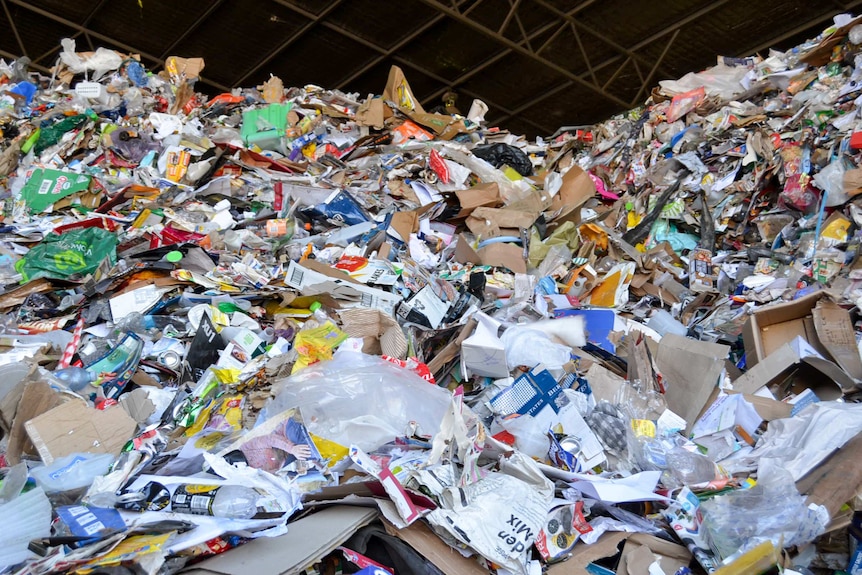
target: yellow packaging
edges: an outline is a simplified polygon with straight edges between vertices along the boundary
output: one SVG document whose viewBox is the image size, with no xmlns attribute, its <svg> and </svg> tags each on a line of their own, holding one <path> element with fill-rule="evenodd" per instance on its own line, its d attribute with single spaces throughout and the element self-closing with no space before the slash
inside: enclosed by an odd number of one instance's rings
<svg viewBox="0 0 862 575">
<path fill-rule="evenodd" d="M 636 437 L 656 437 L 656 427 L 655 423 L 649 420 L 639 419 L 633 419 L 631 422 L 631 427 Z"/>
<path fill-rule="evenodd" d="M 332 322 L 328 321 L 320 327 L 300 331 L 295 338 L 294 345 L 299 355 L 291 373 L 294 373 L 314 363 L 324 360 L 331 359 L 334 349 L 349 337 L 348 335 L 336 327 Z"/>
<path fill-rule="evenodd" d="M 130 537 L 121 542 L 109 552 L 76 570 L 75 572 L 84 575 L 92 572 L 98 567 L 116 565 L 134 560 L 144 555 L 162 553 L 168 542 L 177 533 L 172 531 L 167 533 L 158 535 L 142 535 Z"/>
</svg>

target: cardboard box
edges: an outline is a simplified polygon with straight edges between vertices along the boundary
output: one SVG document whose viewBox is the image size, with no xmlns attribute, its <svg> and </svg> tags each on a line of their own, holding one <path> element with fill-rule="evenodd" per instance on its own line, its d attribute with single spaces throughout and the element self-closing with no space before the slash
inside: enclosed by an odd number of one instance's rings
<svg viewBox="0 0 862 575">
<path fill-rule="evenodd" d="M 801 336 L 825 358 L 838 364 L 853 380 L 862 380 L 862 362 L 855 344 L 855 335 L 849 313 L 826 298 L 827 293 L 820 291 L 790 302 L 762 307 L 750 316 L 743 329 L 743 336 L 747 365 L 750 369 L 787 343 Z"/>
<path fill-rule="evenodd" d="M 287 534 L 271 538 L 259 538 L 228 552 L 203 561 L 181 572 L 190 575 L 299 575 L 308 567 L 319 561 L 353 535 L 357 530 L 373 521 L 377 516 L 377 510 L 368 508 L 348 506 L 334 506 L 302 518 L 289 524 L 289 530 Z"/>
<path fill-rule="evenodd" d="M 798 394 L 807 389 L 811 389 L 820 400 L 834 400 L 842 397 L 844 391 L 856 390 L 855 381 L 841 367 L 825 358 L 801 336 L 796 336 L 793 340 L 784 344 L 733 382 L 733 389 L 738 392 L 752 394 L 762 387 L 767 386 L 776 398 L 782 399 L 790 393 Z"/>
</svg>

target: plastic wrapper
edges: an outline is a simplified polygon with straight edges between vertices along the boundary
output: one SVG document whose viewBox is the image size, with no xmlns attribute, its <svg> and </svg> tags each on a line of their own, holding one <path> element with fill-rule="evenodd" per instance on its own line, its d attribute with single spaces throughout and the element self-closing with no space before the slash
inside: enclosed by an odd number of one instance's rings
<svg viewBox="0 0 862 575">
<path fill-rule="evenodd" d="M 756 486 L 748 489 L 739 490 L 707 500 L 701 506 L 704 516 L 704 524 L 709 534 L 713 549 L 723 560 L 748 551 L 766 541 L 772 541 L 777 547 L 788 547 L 806 544 L 822 533 L 829 521 L 828 512 L 822 506 L 806 505 L 806 498 L 798 493 L 790 474 L 779 472 L 760 478 Z"/>
<path fill-rule="evenodd" d="M 430 435 L 437 432 L 450 401 L 449 394 L 408 370 L 376 357 L 354 352 L 338 352 L 331 360 L 317 363 L 286 379 L 273 383 L 274 400 L 266 407 L 266 415 L 280 413 L 294 407 L 299 408 L 307 427 L 311 433 L 343 445 L 355 444 L 365 451 L 370 451 L 404 434 L 412 421 L 418 424 L 420 433 Z"/>
</svg>

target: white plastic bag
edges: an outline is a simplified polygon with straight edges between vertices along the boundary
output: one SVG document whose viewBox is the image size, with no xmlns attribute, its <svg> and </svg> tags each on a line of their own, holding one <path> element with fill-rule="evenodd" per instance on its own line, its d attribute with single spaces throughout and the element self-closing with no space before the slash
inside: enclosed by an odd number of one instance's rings
<svg viewBox="0 0 862 575">
<path fill-rule="evenodd" d="M 266 409 L 266 414 L 277 414 L 294 407 L 299 408 L 310 432 L 346 446 L 354 444 L 365 451 L 372 451 L 380 446 L 406 434 L 411 423 L 418 423 L 420 434 L 431 435 L 436 434 L 450 403 L 450 396 L 447 391 L 427 382 L 413 372 L 374 356 L 348 351 L 335 353 L 332 360 L 311 365 L 290 377 L 276 382 L 273 386 L 274 399 Z M 266 418 L 262 415 L 260 423 Z"/>
</svg>

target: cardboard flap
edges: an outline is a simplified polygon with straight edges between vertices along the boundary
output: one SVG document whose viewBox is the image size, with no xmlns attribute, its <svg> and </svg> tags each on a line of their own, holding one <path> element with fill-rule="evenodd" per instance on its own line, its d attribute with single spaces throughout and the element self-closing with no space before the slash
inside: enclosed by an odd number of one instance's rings
<svg viewBox="0 0 862 575">
<path fill-rule="evenodd" d="M 291 523 L 287 534 L 270 538 L 264 537 L 253 540 L 227 553 L 221 554 L 196 564 L 181 573 L 199 575 L 299 575 L 307 568 L 334 550 L 362 527 L 368 524 L 377 517 L 377 510 L 369 508 L 341 505 L 327 508 Z"/>
<path fill-rule="evenodd" d="M 479 184 L 467 190 L 460 190 L 455 192 L 462 210 L 470 210 L 480 207 L 496 207 L 502 203 L 502 197 L 497 183 L 487 183 Z"/>
<path fill-rule="evenodd" d="M 666 399 L 669 408 L 688 422 L 689 429 L 705 405 L 717 383 L 730 348 L 728 346 L 694 340 L 673 334 L 668 334 L 661 339 L 656 360 L 658 367 L 669 383 Z"/>
<path fill-rule="evenodd" d="M 830 300 L 820 300 L 816 305 L 812 313 L 815 327 L 819 340 L 835 361 L 849 376 L 858 381 L 862 381 L 862 364 L 856 342 L 854 328 L 849 312 Z"/>
</svg>

